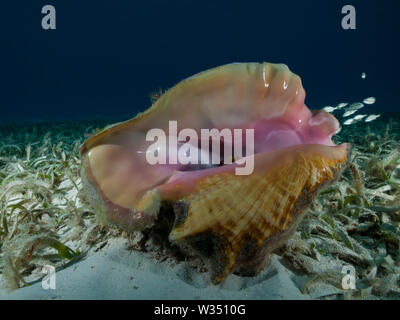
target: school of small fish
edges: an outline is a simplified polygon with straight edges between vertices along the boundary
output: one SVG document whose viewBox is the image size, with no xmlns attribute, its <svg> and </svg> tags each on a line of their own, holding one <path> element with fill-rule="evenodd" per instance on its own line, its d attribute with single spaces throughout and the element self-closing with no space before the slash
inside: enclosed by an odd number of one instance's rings
<svg viewBox="0 0 400 320">
<path fill-rule="evenodd" d="M 335 106 L 327 106 L 322 109 L 328 113 L 332 113 L 338 110 L 344 109 L 343 110 L 342 118 L 346 118 L 354 114 L 367 105 L 373 105 L 376 101 L 376 97 L 368 97 L 363 100 L 363 102 L 356 102 L 351 104 L 343 102 Z M 380 117 L 380 114 L 373 114 L 369 115 L 365 114 L 360 114 L 348 119 L 343 122 L 344 125 L 350 125 L 364 120 L 364 122 L 371 122 L 375 120 Z"/>
</svg>

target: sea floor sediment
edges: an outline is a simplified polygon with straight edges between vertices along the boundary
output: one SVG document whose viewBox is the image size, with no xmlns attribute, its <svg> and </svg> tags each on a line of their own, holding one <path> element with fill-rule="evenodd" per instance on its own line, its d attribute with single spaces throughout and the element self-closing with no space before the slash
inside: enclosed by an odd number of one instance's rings
<svg viewBox="0 0 400 320">
<path fill-rule="evenodd" d="M 275 252 L 282 264 L 303 279 L 295 284 L 303 294 L 315 299 L 400 299 L 400 114 L 384 114 L 371 124 L 362 122 L 343 127 L 341 131 L 334 139 L 336 143 L 350 142 L 352 146 L 350 164 L 338 181 L 320 193 L 308 210 L 295 235 L 281 248 Z M 116 121 L 62 122 L 0 125 L 0 283 L 10 291 L 30 285 L 42 277 L 41 268 L 48 264 L 54 265 L 58 270 L 66 268 L 83 258 L 102 250 L 112 238 L 125 238 L 129 250 L 139 250 L 136 241 L 140 241 L 137 236 L 99 225 L 94 212 L 80 197 L 81 183 L 79 173 L 80 160 L 79 147 L 86 138 L 98 130 Z M 146 245 L 148 258 L 163 261 L 166 252 L 154 245 Z M 354 287 L 346 270 L 354 270 Z M 188 259 L 190 263 L 198 267 L 196 261 Z M 189 263 L 183 260 L 175 263 Z"/>
</svg>

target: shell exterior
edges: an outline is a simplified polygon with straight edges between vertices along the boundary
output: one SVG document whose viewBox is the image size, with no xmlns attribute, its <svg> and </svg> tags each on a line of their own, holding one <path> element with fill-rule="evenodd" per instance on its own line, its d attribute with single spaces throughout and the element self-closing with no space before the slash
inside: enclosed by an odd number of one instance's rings
<svg viewBox="0 0 400 320">
<path fill-rule="evenodd" d="M 269 253 L 283 242 L 293 233 L 307 206 L 313 199 L 320 188 L 337 178 L 348 159 L 349 144 L 335 145 L 330 139 L 339 128 L 339 123 L 331 114 L 321 111 L 310 111 L 304 104 L 305 93 L 300 78 L 283 65 L 251 63 L 226 65 L 203 72 L 183 81 L 162 95 L 151 108 L 131 120 L 111 127 L 86 141 L 81 148 L 82 164 L 81 172 L 85 195 L 102 221 L 117 225 L 127 230 L 143 230 L 153 226 L 158 216 L 162 202 L 167 201 L 174 204 L 175 222 L 169 236 L 170 241 L 190 253 L 198 253 L 212 265 L 214 283 L 220 282 L 233 272 L 245 275 L 253 275 L 262 270 Z M 169 120 L 177 120 L 178 130 L 192 128 L 198 132 L 202 129 L 238 128 L 255 130 L 255 149 L 253 173 L 247 176 L 234 175 L 239 163 L 235 163 L 201 170 L 189 171 L 178 165 L 149 165 L 144 155 L 151 142 L 145 141 L 146 132 L 156 127 L 168 132 Z"/>
<path fill-rule="evenodd" d="M 301 145 L 259 155 L 258 163 L 262 165 L 250 176 L 238 176 L 231 172 L 223 172 L 219 174 L 206 176 L 197 180 L 194 188 L 188 187 L 183 180 L 160 186 L 159 191 L 165 199 L 175 202 L 179 199 L 187 204 L 185 210 L 175 210 L 176 222 L 169 236 L 171 241 L 178 244 L 190 242 L 204 255 L 211 257 L 214 271 L 213 279 L 217 284 L 233 271 L 252 276 L 262 270 L 268 253 L 275 249 L 293 233 L 305 210 L 323 186 L 337 178 L 347 159 L 337 155 L 348 154 L 348 145 L 342 145 L 335 148 L 329 147 L 321 148 L 315 145 Z M 214 251 L 207 247 L 207 243 L 213 242 Z"/>
</svg>

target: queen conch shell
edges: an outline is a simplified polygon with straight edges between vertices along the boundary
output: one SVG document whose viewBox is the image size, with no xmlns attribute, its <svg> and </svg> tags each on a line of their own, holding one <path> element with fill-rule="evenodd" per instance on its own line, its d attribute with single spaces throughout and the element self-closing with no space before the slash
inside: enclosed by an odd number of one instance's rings
<svg viewBox="0 0 400 320">
<path fill-rule="evenodd" d="M 339 130 L 339 123 L 332 115 L 323 111 L 310 111 L 304 103 L 305 93 L 300 78 L 291 72 L 286 65 L 265 63 L 239 63 L 226 65 L 202 72 L 183 81 L 166 92 L 148 110 L 131 120 L 111 126 L 85 142 L 81 149 L 82 164 L 81 171 L 85 195 L 100 219 L 129 231 L 137 231 L 152 228 L 159 217 L 161 204 L 165 202 L 173 204 L 174 212 L 174 223 L 168 240 L 190 254 L 198 254 L 210 265 L 213 283 L 219 283 L 232 273 L 249 276 L 254 275 L 262 270 L 270 253 L 284 242 L 295 230 L 307 207 L 313 200 L 320 189 L 338 178 L 347 161 L 350 148 L 349 144 L 335 145 L 330 138 Z M 145 156 L 153 141 L 146 141 L 146 134 L 152 129 L 157 128 L 168 132 L 171 120 L 177 122 L 177 131 L 190 127 L 200 134 L 201 129 L 254 129 L 254 155 L 250 155 L 254 161 L 254 170 L 249 175 L 237 175 L 235 169 L 241 166 L 238 161 L 217 166 L 195 167 L 186 165 L 162 164 L 150 165 Z"/>
</svg>

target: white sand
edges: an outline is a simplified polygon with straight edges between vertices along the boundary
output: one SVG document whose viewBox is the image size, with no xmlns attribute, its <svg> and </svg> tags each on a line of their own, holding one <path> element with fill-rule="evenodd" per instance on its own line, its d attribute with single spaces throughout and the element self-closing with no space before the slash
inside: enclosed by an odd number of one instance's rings
<svg viewBox="0 0 400 320">
<path fill-rule="evenodd" d="M 156 299 L 310 299 L 301 293 L 293 281 L 299 279 L 281 264 L 278 256 L 273 255 L 270 266 L 256 277 L 249 278 L 232 275 L 228 277 L 222 285 L 215 286 L 210 283 L 208 274 L 200 274 L 181 263 L 173 266 L 168 262 L 161 262 L 146 257 L 144 253 L 127 250 L 123 239 L 112 241 L 100 251 L 56 273 L 56 290 L 44 290 L 40 281 L 29 287 L 19 289 L 9 294 L 4 291 L 0 291 L 0 299 Z"/>
</svg>

